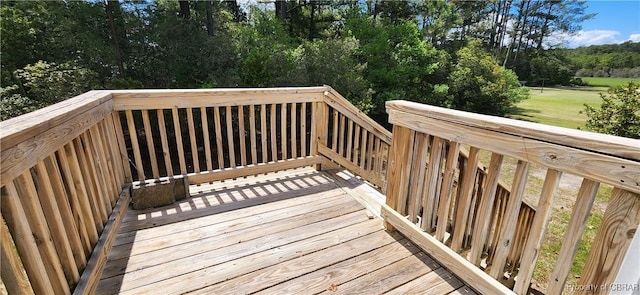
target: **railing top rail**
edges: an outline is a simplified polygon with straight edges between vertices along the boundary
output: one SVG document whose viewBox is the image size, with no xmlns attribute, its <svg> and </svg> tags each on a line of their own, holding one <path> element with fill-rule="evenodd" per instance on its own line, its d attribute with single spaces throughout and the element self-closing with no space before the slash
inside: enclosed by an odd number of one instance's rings
<svg viewBox="0 0 640 295">
<path fill-rule="evenodd" d="M 386 103 L 387 112 L 395 110 L 435 119 L 484 129 L 533 139 L 593 152 L 636 161 L 640 161 L 640 140 L 578 130 L 541 124 L 506 118 L 497 117 L 454 110 L 406 101 L 399 100 Z"/>
<path fill-rule="evenodd" d="M 386 104 L 390 122 L 446 139 L 488 150 L 529 162 L 540 164 L 546 167 L 616 186 L 640 194 L 640 140 L 550 126 L 504 118 L 469 113 L 404 101 L 393 101 Z"/>
</svg>

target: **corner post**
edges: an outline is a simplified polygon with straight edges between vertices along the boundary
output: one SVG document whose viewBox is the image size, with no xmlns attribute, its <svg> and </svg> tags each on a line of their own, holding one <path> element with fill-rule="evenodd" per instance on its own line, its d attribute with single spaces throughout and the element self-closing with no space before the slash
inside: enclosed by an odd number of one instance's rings
<svg viewBox="0 0 640 295">
<path fill-rule="evenodd" d="M 320 143 L 327 145 L 327 140 L 328 109 L 326 104 L 323 100 L 318 102 L 314 102 L 312 106 L 312 113 L 311 146 L 311 150 L 310 152 L 311 156 L 318 156 L 318 147 Z M 317 170 L 321 170 L 321 164 L 315 164 L 314 167 Z"/>
<path fill-rule="evenodd" d="M 611 194 L 611 198 L 604 214 L 600 228 L 595 238 L 582 275 L 579 284 L 586 285 L 596 286 L 607 293 L 611 291 L 610 287 L 629 288 L 638 288 L 638 286 L 622 286 L 622 284 L 612 286 L 620 270 L 626 255 L 640 223 L 640 195 L 615 187 Z M 630 249 L 634 252 L 638 249 Z"/>
<path fill-rule="evenodd" d="M 415 131 L 398 125 L 393 125 L 392 142 L 389 152 L 389 163 L 387 175 L 386 198 L 386 204 L 396 211 L 399 207 L 398 200 L 405 200 L 409 190 L 409 185 L 411 169 L 411 160 L 412 160 Z M 385 220 L 384 226 L 388 231 L 393 231 L 394 227 Z M 405 212 L 399 212 L 401 215 Z"/>
</svg>

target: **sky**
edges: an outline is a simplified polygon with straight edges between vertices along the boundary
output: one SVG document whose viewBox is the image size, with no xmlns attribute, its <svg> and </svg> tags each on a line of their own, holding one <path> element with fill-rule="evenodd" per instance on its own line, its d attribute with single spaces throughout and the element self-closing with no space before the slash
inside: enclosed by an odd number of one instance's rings
<svg viewBox="0 0 640 295">
<path fill-rule="evenodd" d="M 640 42 L 640 0 L 589 0 L 587 3 L 587 13 L 598 13 L 595 17 L 582 23 L 582 30 L 573 36 L 564 36 L 566 47 L 573 48 L 583 46 L 606 44 L 615 44 L 624 42 L 630 40 L 636 42 Z"/>
</svg>

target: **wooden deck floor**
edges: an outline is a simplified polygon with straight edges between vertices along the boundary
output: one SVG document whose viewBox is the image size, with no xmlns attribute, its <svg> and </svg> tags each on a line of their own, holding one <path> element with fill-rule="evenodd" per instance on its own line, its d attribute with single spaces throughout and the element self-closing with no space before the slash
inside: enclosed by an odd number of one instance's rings
<svg viewBox="0 0 640 295">
<path fill-rule="evenodd" d="M 399 234 L 384 231 L 382 222 L 349 195 L 360 189 L 354 179 L 342 180 L 347 174 L 338 171 L 318 172 L 309 167 L 238 180 L 191 187 L 192 198 L 165 207 L 144 211 L 136 211 L 129 209 L 121 226 L 98 287 L 98 294 L 179 294 L 186 293 L 209 294 L 281 294 L 285 293 L 308 294 L 375 294 L 388 292 L 395 294 L 474 294 L 472 290 Z"/>
</svg>

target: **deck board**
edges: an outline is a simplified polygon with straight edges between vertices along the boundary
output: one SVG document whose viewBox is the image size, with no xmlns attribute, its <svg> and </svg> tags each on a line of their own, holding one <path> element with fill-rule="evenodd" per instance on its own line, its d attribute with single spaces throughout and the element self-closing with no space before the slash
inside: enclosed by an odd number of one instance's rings
<svg viewBox="0 0 640 295">
<path fill-rule="evenodd" d="M 176 294 L 190 293 L 199 294 L 254 294 L 311 293 L 370 294 L 387 292 L 445 294 L 452 292 L 460 294 L 473 294 L 471 289 L 398 233 L 385 232 L 381 220 L 376 218 L 352 197 L 358 187 L 352 178 L 347 189 L 344 182 L 336 180 L 336 172 L 317 172 L 310 167 L 229 181 L 190 187 L 192 197 L 169 206 L 145 210 L 129 210 L 119 231 L 97 290 L 97 294 L 147 294 L 151 293 Z"/>
</svg>

